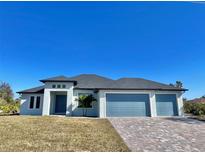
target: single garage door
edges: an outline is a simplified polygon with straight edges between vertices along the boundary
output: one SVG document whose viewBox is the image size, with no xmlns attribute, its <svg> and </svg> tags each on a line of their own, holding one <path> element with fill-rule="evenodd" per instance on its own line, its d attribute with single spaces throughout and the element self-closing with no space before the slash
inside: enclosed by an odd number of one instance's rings
<svg viewBox="0 0 205 154">
<path fill-rule="evenodd" d="M 106 94 L 106 116 L 109 117 L 128 117 L 145 116 L 150 116 L 150 110 L 149 95 L 147 94 Z"/>
<path fill-rule="evenodd" d="M 156 94 L 156 101 L 157 115 L 160 116 L 176 116 L 178 115 L 177 102 L 176 95 L 174 94 Z"/>
</svg>

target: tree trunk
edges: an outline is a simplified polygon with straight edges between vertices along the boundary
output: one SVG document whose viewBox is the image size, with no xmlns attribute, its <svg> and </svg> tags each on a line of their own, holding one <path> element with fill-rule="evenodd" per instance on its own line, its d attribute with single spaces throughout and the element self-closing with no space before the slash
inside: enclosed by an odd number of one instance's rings
<svg viewBox="0 0 205 154">
<path fill-rule="evenodd" d="M 85 116 L 87 116 L 87 107 L 85 110 Z"/>
<path fill-rule="evenodd" d="M 83 116 L 85 116 L 85 108 L 83 108 Z"/>
</svg>

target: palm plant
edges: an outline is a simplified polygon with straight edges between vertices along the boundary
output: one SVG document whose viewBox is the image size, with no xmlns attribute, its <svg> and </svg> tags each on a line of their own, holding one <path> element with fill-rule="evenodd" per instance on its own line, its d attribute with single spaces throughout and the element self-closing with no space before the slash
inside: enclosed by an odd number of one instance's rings
<svg viewBox="0 0 205 154">
<path fill-rule="evenodd" d="M 88 95 L 80 95 L 78 99 L 76 99 L 79 103 L 80 105 L 78 107 L 82 108 L 83 114 L 83 116 L 86 116 L 87 114 L 87 109 L 91 107 L 92 107 L 92 103 L 96 101 L 96 99 L 94 98 L 92 94 Z"/>
</svg>

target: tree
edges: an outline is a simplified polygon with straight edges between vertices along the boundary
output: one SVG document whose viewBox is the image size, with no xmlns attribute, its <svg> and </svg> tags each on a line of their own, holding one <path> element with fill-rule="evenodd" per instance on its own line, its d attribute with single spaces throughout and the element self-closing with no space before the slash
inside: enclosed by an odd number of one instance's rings
<svg viewBox="0 0 205 154">
<path fill-rule="evenodd" d="M 169 85 L 174 87 L 181 88 L 183 87 L 183 83 L 180 81 L 176 81 L 176 83 L 174 84 L 170 83 Z"/>
<path fill-rule="evenodd" d="M 0 85 L 0 99 L 6 101 L 4 102 L 9 103 L 13 102 L 13 92 L 9 84 L 5 82 L 1 82 Z"/>
<path fill-rule="evenodd" d="M 184 97 L 183 100 L 183 102 L 186 102 L 187 100 L 188 99 Z"/>
<path fill-rule="evenodd" d="M 75 100 L 79 102 L 79 106 L 78 107 L 82 108 L 83 114 L 83 116 L 86 116 L 87 114 L 87 108 L 88 108 L 92 107 L 92 103 L 96 101 L 96 99 L 92 96 L 94 95 L 80 95 L 78 99 Z"/>
<path fill-rule="evenodd" d="M 169 85 L 174 87 L 175 85 L 171 83 Z"/>
<path fill-rule="evenodd" d="M 176 86 L 178 88 L 182 88 L 183 87 L 183 83 L 180 81 L 176 81 L 175 87 Z"/>
<path fill-rule="evenodd" d="M 205 98 L 205 95 L 204 95 L 200 98 Z"/>
</svg>

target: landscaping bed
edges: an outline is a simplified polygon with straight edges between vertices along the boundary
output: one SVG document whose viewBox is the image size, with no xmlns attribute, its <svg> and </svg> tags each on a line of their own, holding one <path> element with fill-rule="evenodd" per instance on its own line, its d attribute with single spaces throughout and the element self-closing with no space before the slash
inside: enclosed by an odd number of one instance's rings
<svg viewBox="0 0 205 154">
<path fill-rule="evenodd" d="M 186 116 L 192 119 L 196 119 L 201 121 L 205 121 L 205 102 L 185 102 L 184 105 L 184 111 Z"/>
<path fill-rule="evenodd" d="M 205 122 L 205 116 L 203 115 L 199 116 L 191 115 L 185 115 L 189 118 L 198 120 L 203 121 Z"/>
</svg>

